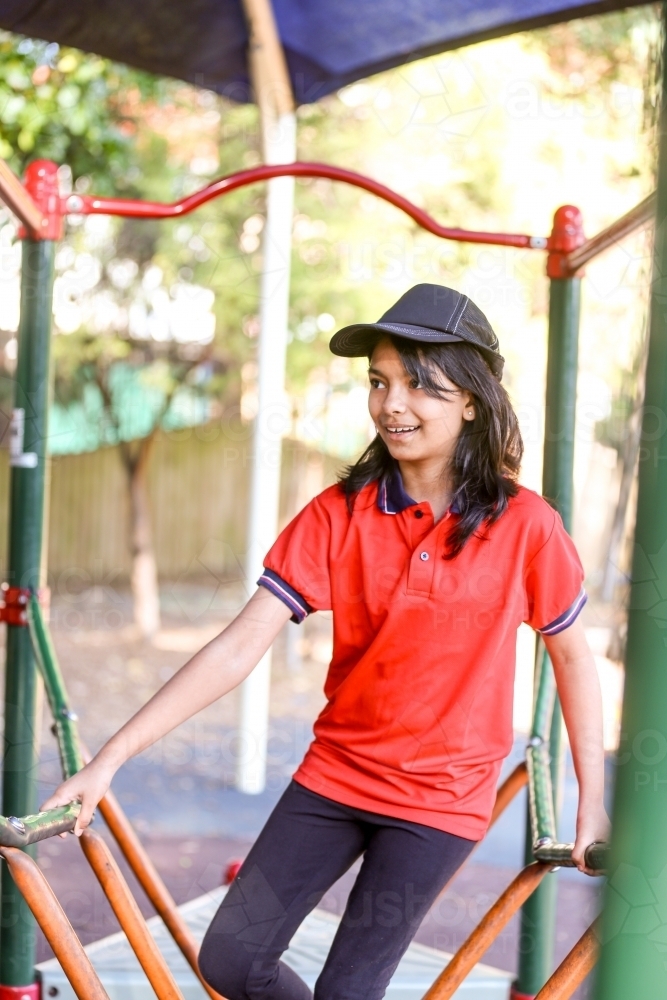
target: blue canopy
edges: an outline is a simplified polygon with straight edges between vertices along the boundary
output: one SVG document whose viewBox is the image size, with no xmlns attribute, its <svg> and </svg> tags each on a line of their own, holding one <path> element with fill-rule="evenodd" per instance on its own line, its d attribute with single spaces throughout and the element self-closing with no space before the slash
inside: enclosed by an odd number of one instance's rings
<svg viewBox="0 0 667 1000">
<path fill-rule="evenodd" d="M 433 53 L 519 31 L 641 4 L 616 0 L 410 0 L 274 0 L 274 8 L 298 103 L 310 103 L 348 83 Z M 79 0 L 0 0 L 0 27 L 32 37 L 40 38 L 99 54 L 157 74 L 175 77 L 216 91 L 238 101 L 250 100 L 246 59 L 247 35 L 240 0 Z"/>
</svg>

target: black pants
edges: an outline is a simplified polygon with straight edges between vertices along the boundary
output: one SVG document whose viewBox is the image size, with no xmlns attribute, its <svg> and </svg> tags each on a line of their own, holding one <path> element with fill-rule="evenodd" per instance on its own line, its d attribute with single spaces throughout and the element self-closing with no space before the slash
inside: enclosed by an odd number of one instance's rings
<svg viewBox="0 0 667 1000">
<path fill-rule="evenodd" d="M 326 961 L 315 987 L 315 1000 L 381 1000 L 396 967 L 432 903 L 475 846 L 475 842 L 419 824 L 351 808 L 313 793 L 293 781 L 284 793 L 256 841 L 205 935 L 199 958 L 200 971 L 211 986 L 229 1000 L 311 1000 L 311 991 L 296 973 L 279 960 L 296 930 L 327 890 L 363 854 L 363 861 Z"/>
</svg>

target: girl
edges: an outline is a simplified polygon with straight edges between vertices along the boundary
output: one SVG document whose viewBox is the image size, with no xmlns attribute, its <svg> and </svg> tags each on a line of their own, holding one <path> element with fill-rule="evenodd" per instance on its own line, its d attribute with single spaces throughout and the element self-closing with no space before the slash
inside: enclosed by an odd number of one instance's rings
<svg viewBox="0 0 667 1000">
<path fill-rule="evenodd" d="M 314 995 L 317 1000 L 380 1000 L 423 915 L 487 830 L 501 764 L 512 745 L 513 681 L 517 627 L 525 621 L 542 635 L 554 667 L 580 787 L 574 860 L 583 872 L 585 847 L 608 836 L 604 807 L 601 697 L 596 671 L 578 615 L 585 600 L 581 563 L 557 513 L 540 496 L 516 483 L 523 447 L 515 415 L 501 381 L 503 363 L 497 339 L 484 315 L 466 296 L 438 284 L 413 287 L 375 324 L 349 326 L 332 337 L 331 348 L 336 355 L 369 357 L 369 407 L 378 435 L 338 484 L 319 495 L 289 524 L 268 553 L 258 590 L 233 622 L 195 656 L 102 748 L 92 762 L 58 789 L 44 807 L 81 801 L 75 833 L 82 833 L 120 764 L 235 687 L 250 673 L 288 619 L 299 622 L 315 610 L 333 610 L 334 649 L 325 687 L 327 703 L 316 723 L 314 741 L 247 858 L 205 936 L 199 960 L 206 981 L 229 1000 L 311 1000 L 311 991 L 280 958 L 298 926 L 327 890 L 362 855 L 363 861 Z"/>
</svg>

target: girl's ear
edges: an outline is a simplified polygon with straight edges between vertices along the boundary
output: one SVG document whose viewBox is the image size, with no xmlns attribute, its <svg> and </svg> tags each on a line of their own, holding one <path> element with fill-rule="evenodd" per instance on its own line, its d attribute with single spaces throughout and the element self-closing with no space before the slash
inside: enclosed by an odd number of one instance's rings
<svg viewBox="0 0 667 1000">
<path fill-rule="evenodd" d="M 474 400 L 469 396 L 464 408 L 463 414 L 464 420 L 473 421 L 476 414 Z"/>
</svg>

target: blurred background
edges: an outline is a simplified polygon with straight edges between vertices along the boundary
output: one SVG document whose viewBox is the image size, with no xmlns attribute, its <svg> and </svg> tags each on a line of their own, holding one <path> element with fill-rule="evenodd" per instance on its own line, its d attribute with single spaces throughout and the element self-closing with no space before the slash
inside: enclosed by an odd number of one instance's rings
<svg viewBox="0 0 667 1000">
<path fill-rule="evenodd" d="M 162 222 L 70 216 L 56 262 L 48 572 L 54 637 L 85 741 L 95 750 L 194 652 L 226 624 L 249 596 L 244 579 L 252 427 L 257 408 L 257 343 L 264 190 L 254 186 L 208 204 L 186 219 Z M 582 211 L 588 237 L 631 208 L 654 189 L 658 9 L 648 6 L 471 46 L 386 72 L 298 110 L 298 158 L 330 162 L 368 174 L 422 206 L 444 224 L 547 236 L 556 207 L 575 203 Z M 326 345 L 335 328 L 355 320 L 374 320 L 413 283 L 438 281 L 462 290 L 480 305 L 497 331 L 506 360 L 506 384 L 520 418 L 526 449 L 522 482 L 540 491 L 548 286 L 542 253 L 447 243 L 418 230 L 408 218 L 370 195 L 322 180 L 297 180 L 293 237 L 287 387 L 291 426 L 282 448 L 281 523 L 286 522 L 361 452 L 370 438 L 364 360 L 332 358 Z M 258 109 L 170 79 L 158 78 L 55 44 L 0 33 L 0 153 L 19 174 L 36 157 L 59 162 L 61 191 L 174 200 L 220 175 L 261 162 Z M 576 445 L 574 537 L 585 565 L 589 600 L 583 614 L 603 684 L 610 773 L 618 746 L 627 577 L 631 548 L 652 233 L 643 230 L 589 265 L 583 291 Z M 129 764 L 118 777 L 118 796 L 148 841 L 179 902 L 219 883 L 227 859 L 245 852 L 308 744 L 331 648 L 330 621 L 322 614 L 285 629 L 276 645 L 271 703 L 270 767 L 266 793 L 247 797 L 234 789 L 236 698 L 234 693 Z M 447 949 L 455 948 L 521 860 L 523 805 L 519 798 L 445 898 L 450 901 L 420 939 Z M 20 249 L 15 222 L 4 208 L 0 214 L 0 518 L 7 516 L 7 449 L 19 308 Z M 97 938 L 115 927 L 92 885 L 71 887 L 72 845 L 49 841 L 41 846 L 40 864 L 61 884 L 68 910 L 85 940 Z M 566 875 L 561 886 L 561 955 L 588 923 L 596 902 L 596 887 Z M 520 632 L 515 707 L 517 760 L 531 719 L 533 636 Z M 41 780 L 45 794 L 58 780 L 57 756 L 45 720 Z M 485 959 L 514 969 L 517 931 L 511 925 Z M 576 793 L 569 768 L 562 836 L 571 840 Z M 140 555 L 152 571 L 133 575 L 133 563 Z M 344 896 L 335 892 L 324 903 L 336 910 Z M 6 556 L 6 539 L 0 534 L 0 565 Z"/>
</svg>

